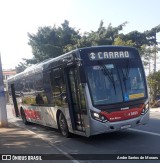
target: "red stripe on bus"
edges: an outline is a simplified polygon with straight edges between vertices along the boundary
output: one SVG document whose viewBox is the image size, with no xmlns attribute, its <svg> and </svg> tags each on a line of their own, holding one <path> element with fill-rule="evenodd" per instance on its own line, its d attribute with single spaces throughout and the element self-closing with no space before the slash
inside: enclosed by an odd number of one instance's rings
<svg viewBox="0 0 160 163">
<path fill-rule="evenodd" d="M 140 116 L 142 111 L 144 107 L 144 105 L 141 105 L 141 106 L 134 108 L 129 109 L 127 110 L 117 111 L 109 113 L 108 113 L 104 111 L 101 112 L 102 115 L 106 117 L 108 121 L 113 122 L 125 120 L 134 118 Z"/>
<path fill-rule="evenodd" d="M 41 119 L 39 111 L 34 110 L 30 110 L 26 109 L 24 111 L 26 116 L 26 120 L 27 119 L 40 120 Z"/>
</svg>

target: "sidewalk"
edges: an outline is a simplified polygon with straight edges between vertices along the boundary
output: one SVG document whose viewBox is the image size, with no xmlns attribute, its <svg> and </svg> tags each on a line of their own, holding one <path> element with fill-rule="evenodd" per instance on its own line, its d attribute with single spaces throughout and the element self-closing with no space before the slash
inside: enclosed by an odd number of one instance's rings
<svg viewBox="0 0 160 163">
<path fill-rule="evenodd" d="M 150 108 L 150 111 L 153 112 L 160 112 L 160 107 L 156 107 L 158 108 Z"/>
<path fill-rule="evenodd" d="M 0 154 L 46 154 L 44 153 L 51 154 L 59 154 L 59 151 L 58 151 L 52 146 L 48 144 L 44 141 L 41 139 L 36 137 L 36 134 L 35 134 L 24 129 L 16 126 L 10 123 L 8 128 L 0 128 Z"/>
<path fill-rule="evenodd" d="M 59 154 L 63 155 L 55 146 L 48 143 L 39 137 L 38 138 L 37 134 L 24 128 L 14 125 L 14 122 L 19 121 L 22 119 L 16 118 L 11 114 L 8 113 L 8 118 L 9 124 L 8 128 L 0 128 L 0 154 L 33 154 L 31 155 L 42 154 Z M 160 108 L 151 108 L 150 111 L 153 112 L 160 112 Z M 40 162 L 59 162 L 59 161 L 59 160 L 43 161 L 36 161 L 37 163 Z M 71 162 L 71 160 L 62 160 L 64 161 L 60 161 L 60 162 Z M 0 161 L 1 163 L 1 159 L 0 157 Z"/>
<path fill-rule="evenodd" d="M 12 156 L 10 157 L 13 157 L 15 155 L 24 155 L 23 157 L 26 157 L 28 160 L 28 156 L 24 156 L 29 154 L 33 156 L 47 154 L 47 156 L 50 155 L 52 155 L 52 159 L 55 155 L 55 157 L 59 156 L 58 154 L 64 158 L 66 158 L 66 156 L 53 145 L 37 136 L 37 134 L 24 128 L 20 127 L 15 125 L 14 122 L 19 121 L 21 120 L 18 118 L 13 117 L 13 115 L 8 115 L 8 127 L 6 128 L 0 128 L 0 162 L 4 162 L 6 161 L 2 161 L 3 155 L 11 154 Z M 56 160 L 50 160 L 52 161 L 46 160 L 48 161 L 45 160 L 41 161 L 36 161 L 37 163 L 40 162 L 48 162 L 46 163 L 53 162 L 71 162 L 71 160 L 62 160 L 64 161 Z M 21 162 L 21 160 L 15 160 L 17 161 L 12 161 L 15 162 Z"/>
</svg>

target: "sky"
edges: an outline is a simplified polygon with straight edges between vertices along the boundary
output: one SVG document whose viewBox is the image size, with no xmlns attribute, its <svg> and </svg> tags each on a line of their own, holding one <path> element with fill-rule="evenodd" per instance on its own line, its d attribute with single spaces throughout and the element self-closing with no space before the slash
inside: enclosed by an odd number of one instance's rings
<svg viewBox="0 0 160 163">
<path fill-rule="evenodd" d="M 104 24 L 107 28 L 110 22 L 114 28 L 126 21 L 129 23 L 124 27 L 123 33 L 127 33 L 136 30 L 142 32 L 149 30 L 156 26 L 160 24 L 160 0 L 95 0 L 0 0 L 0 50 L 2 62 L 2 68 L 5 69 L 15 68 L 22 59 L 23 58 L 31 58 L 33 57 L 31 48 L 28 44 L 29 39 L 27 33 L 33 34 L 37 33 L 39 27 L 50 26 L 60 26 L 65 20 L 69 20 L 70 26 L 80 30 L 82 33 L 86 31 L 89 32 L 92 30 L 97 30 L 99 26 L 101 20 L 103 20 Z M 156 35 L 160 43 L 160 33 Z"/>
</svg>

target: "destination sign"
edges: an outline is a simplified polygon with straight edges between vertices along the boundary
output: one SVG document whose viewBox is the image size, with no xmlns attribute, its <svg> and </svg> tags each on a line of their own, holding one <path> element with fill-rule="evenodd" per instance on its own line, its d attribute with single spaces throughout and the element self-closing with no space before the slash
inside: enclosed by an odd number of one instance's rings
<svg viewBox="0 0 160 163">
<path fill-rule="evenodd" d="M 93 52 L 89 53 L 89 59 L 92 60 L 96 60 L 111 59 L 115 59 L 130 58 L 131 57 L 129 52 L 127 51 L 117 51 L 113 52 Z"/>
</svg>

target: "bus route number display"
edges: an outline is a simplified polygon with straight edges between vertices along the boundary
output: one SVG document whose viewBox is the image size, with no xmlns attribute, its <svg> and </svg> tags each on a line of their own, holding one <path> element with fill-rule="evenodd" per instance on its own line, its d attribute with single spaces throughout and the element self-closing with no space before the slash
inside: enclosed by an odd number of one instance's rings
<svg viewBox="0 0 160 163">
<path fill-rule="evenodd" d="M 89 59 L 92 60 L 96 60 L 111 59 L 119 59 L 130 58 L 131 57 L 129 52 L 127 51 L 117 51 L 113 52 L 93 52 L 89 53 Z"/>
</svg>

